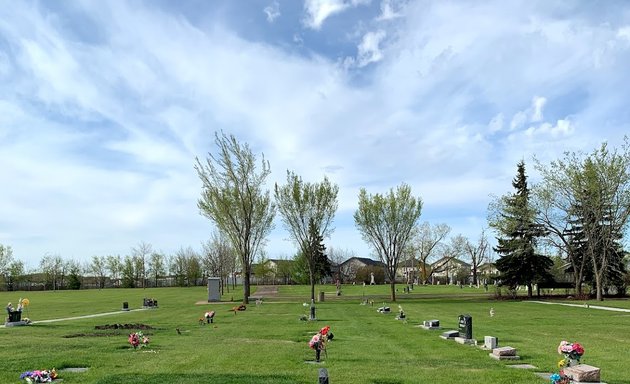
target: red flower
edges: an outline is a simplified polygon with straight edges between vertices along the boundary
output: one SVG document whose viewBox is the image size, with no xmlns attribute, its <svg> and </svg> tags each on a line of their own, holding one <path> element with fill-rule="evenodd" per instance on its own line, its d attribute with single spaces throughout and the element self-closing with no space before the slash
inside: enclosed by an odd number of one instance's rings
<svg viewBox="0 0 630 384">
<path fill-rule="evenodd" d="M 580 356 L 584 354 L 584 348 L 578 343 L 574 343 L 573 346 L 573 352 L 574 352 Z"/>
</svg>

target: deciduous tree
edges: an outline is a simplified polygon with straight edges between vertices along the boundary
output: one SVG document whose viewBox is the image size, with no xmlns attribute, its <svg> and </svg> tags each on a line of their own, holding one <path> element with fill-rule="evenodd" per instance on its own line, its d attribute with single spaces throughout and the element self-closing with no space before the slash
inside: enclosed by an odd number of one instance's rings
<svg viewBox="0 0 630 384">
<path fill-rule="evenodd" d="M 386 275 L 390 282 L 392 301 L 396 301 L 395 282 L 396 273 L 400 259 L 404 253 L 421 214 L 422 206 L 422 201 L 420 197 L 416 198 L 412 196 L 411 189 L 408 185 L 403 184 L 395 190 L 391 189 L 386 195 L 376 194 L 368 194 L 364 188 L 360 189 L 358 208 L 354 215 L 355 223 L 365 241 L 375 250 L 382 262 L 386 264 Z"/>
<path fill-rule="evenodd" d="M 305 258 L 308 269 L 311 288 L 311 300 L 315 300 L 315 284 L 318 272 L 318 264 L 320 256 L 318 247 L 322 240 L 333 232 L 332 223 L 338 205 L 337 200 L 338 186 L 330 182 L 326 176 L 322 182 L 316 183 L 305 182 L 293 172 L 287 171 L 287 182 L 284 186 L 275 185 L 275 197 L 285 228 L 300 251 Z"/>
<path fill-rule="evenodd" d="M 430 266 L 433 259 L 440 258 L 440 248 L 443 248 L 444 242 L 452 229 L 447 224 L 443 223 L 431 225 L 429 222 L 424 222 L 414 233 L 411 243 L 413 254 L 417 255 L 418 259 L 420 274 L 420 281 L 424 284 L 428 283 L 432 273 Z"/>
<path fill-rule="evenodd" d="M 204 164 L 197 158 L 195 168 L 202 182 L 202 195 L 198 202 L 198 206 L 202 214 L 216 224 L 218 229 L 228 237 L 233 247 L 239 256 L 243 270 L 243 304 L 249 303 L 251 266 L 254 257 L 259 251 L 272 228 L 275 209 L 268 190 L 264 189 L 265 178 L 271 173 L 269 164 L 263 157 L 258 170 L 256 164 L 256 157 L 247 144 L 240 144 L 234 136 L 215 133 L 215 142 L 218 148 L 218 154 L 209 154 Z"/>
</svg>

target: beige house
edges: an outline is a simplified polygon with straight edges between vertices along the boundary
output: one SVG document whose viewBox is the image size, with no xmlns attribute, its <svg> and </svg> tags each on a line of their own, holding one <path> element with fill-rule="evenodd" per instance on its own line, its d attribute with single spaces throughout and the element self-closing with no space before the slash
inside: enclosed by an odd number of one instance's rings
<svg viewBox="0 0 630 384">
<path fill-rule="evenodd" d="M 457 258 L 444 257 L 431 264 L 431 267 L 433 272 L 431 279 L 432 284 L 440 283 L 441 284 L 468 284 L 469 282 L 471 271 L 471 265 Z"/>
</svg>

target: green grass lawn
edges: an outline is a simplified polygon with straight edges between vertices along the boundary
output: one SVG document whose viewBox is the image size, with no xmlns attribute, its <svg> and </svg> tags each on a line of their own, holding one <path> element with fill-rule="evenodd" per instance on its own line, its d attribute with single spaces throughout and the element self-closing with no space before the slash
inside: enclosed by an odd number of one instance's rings
<svg viewBox="0 0 630 384">
<path fill-rule="evenodd" d="M 235 313 L 228 310 L 238 303 L 195 304 L 207 298 L 206 288 L 117 289 L 51 292 L 0 292 L 0 300 L 17 302 L 18 297 L 28 297 L 31 304 L 23 314 L 36 321 L 115 311 L 113 315 L 0 329 L 0 383 L 18 383 L 20 373 L 26 370 L 50 368 L 89 367 L 85 373 L 60 373 L 66 383 L 316 383 L 319 367 L 328 368 L 331 383 L 546 383 L 531 371 L 509 368 L 509 363 L 491 360 L 486 351 L 440 339 L 438 331 L 427 331 L 417 327 L 422 320 L 439 319 L 444 330 L 457 329 L 458 314 L 472 314 L 474 337 L 482 343 L 484 335 L 497 336 L 500 345 L 517 347 L 522 362 L 538 366 L 537 371 L 552 372 L 560 358 L 555 349 L 561 340 L 578 341 L 587 349 L 582 362 L 602 368 L 602 380 L 612 384 L 630 384 L 625 365 L 630 359 L 630 341 L 625 336 L 630 314 L 517 301 L 496 301 L 481 288 L 417 287 L 409 294 L 399 293 L 398 303 L 387 302 L 388 286 L 343 286 L 341 298 L 334 296 L 335 288 L 331 285 L 318 287 L 315 292 L 326 291 L 326 301 L 317 304 L 317 322 L 300 321 L 298 317 L 309 312 L 303 303 L 308 301 L 309 286 L 281 286 L 279 298 L 267 298 L 261 306 L 249 305 L 246 311 Z M 145 331 L 152 340 L 148 348 L 133 350 L 128 343 L 126 330 L 95 331 L 95 326 L 116 323 L 143 323 L 156 329 Z M 327 358 L 320 364 L 311 364 L 315 353 L 306 345 L 312 334 L 325 325 L 330 325 L 335 337 L 329 345 Z M 158 299 L 159 309 L 121 312 L 122 302 L 127 301 L 131 309 L 141 308 L 143 296 Z M 215 324 L 199 325 L 198 320 L 208 308 L 216 311 Z M 399 303 L 408 316 L 408 322 L 393 320 Z M 375 309 L 384 303 L 392 307 L 393 314 L 378 314 Z M 243 298 L 239 289 L 222 296 L 226 300 Z M 363 295 L 374 299 L 374 306 L 359 304 Z M 495 309 L 495 317 L 489 317 L 490 307 Z"/>
</svg>

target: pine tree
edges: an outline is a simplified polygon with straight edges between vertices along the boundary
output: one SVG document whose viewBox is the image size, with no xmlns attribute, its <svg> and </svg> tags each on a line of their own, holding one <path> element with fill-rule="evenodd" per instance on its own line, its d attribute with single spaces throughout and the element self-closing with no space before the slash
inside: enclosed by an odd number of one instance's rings
<svg viewBox="0 0 630 384">
<path fill-rule="evenodd" d="M 554 264 L 549 257 L 536 253 L 536 246 L 537 238 L 544 236 L 545 232 L 544 228 L 534 222 L 534 212 L 529 203 L 530 192 L 525 171 L 525 165 L 522 161 L 517 164 L 517 174 L 512 183 L 516 193 L 502 197 L 499 219 L 490 224 L 498 231 L 497 245 L 494 249 L 500 256 L 496 263 L 502 284 L 514 289 L 519 285 L 527 285 L 528 297 L 532 297 L 532 285 L 552 278 L 549 270 Z"/>
</svg>

